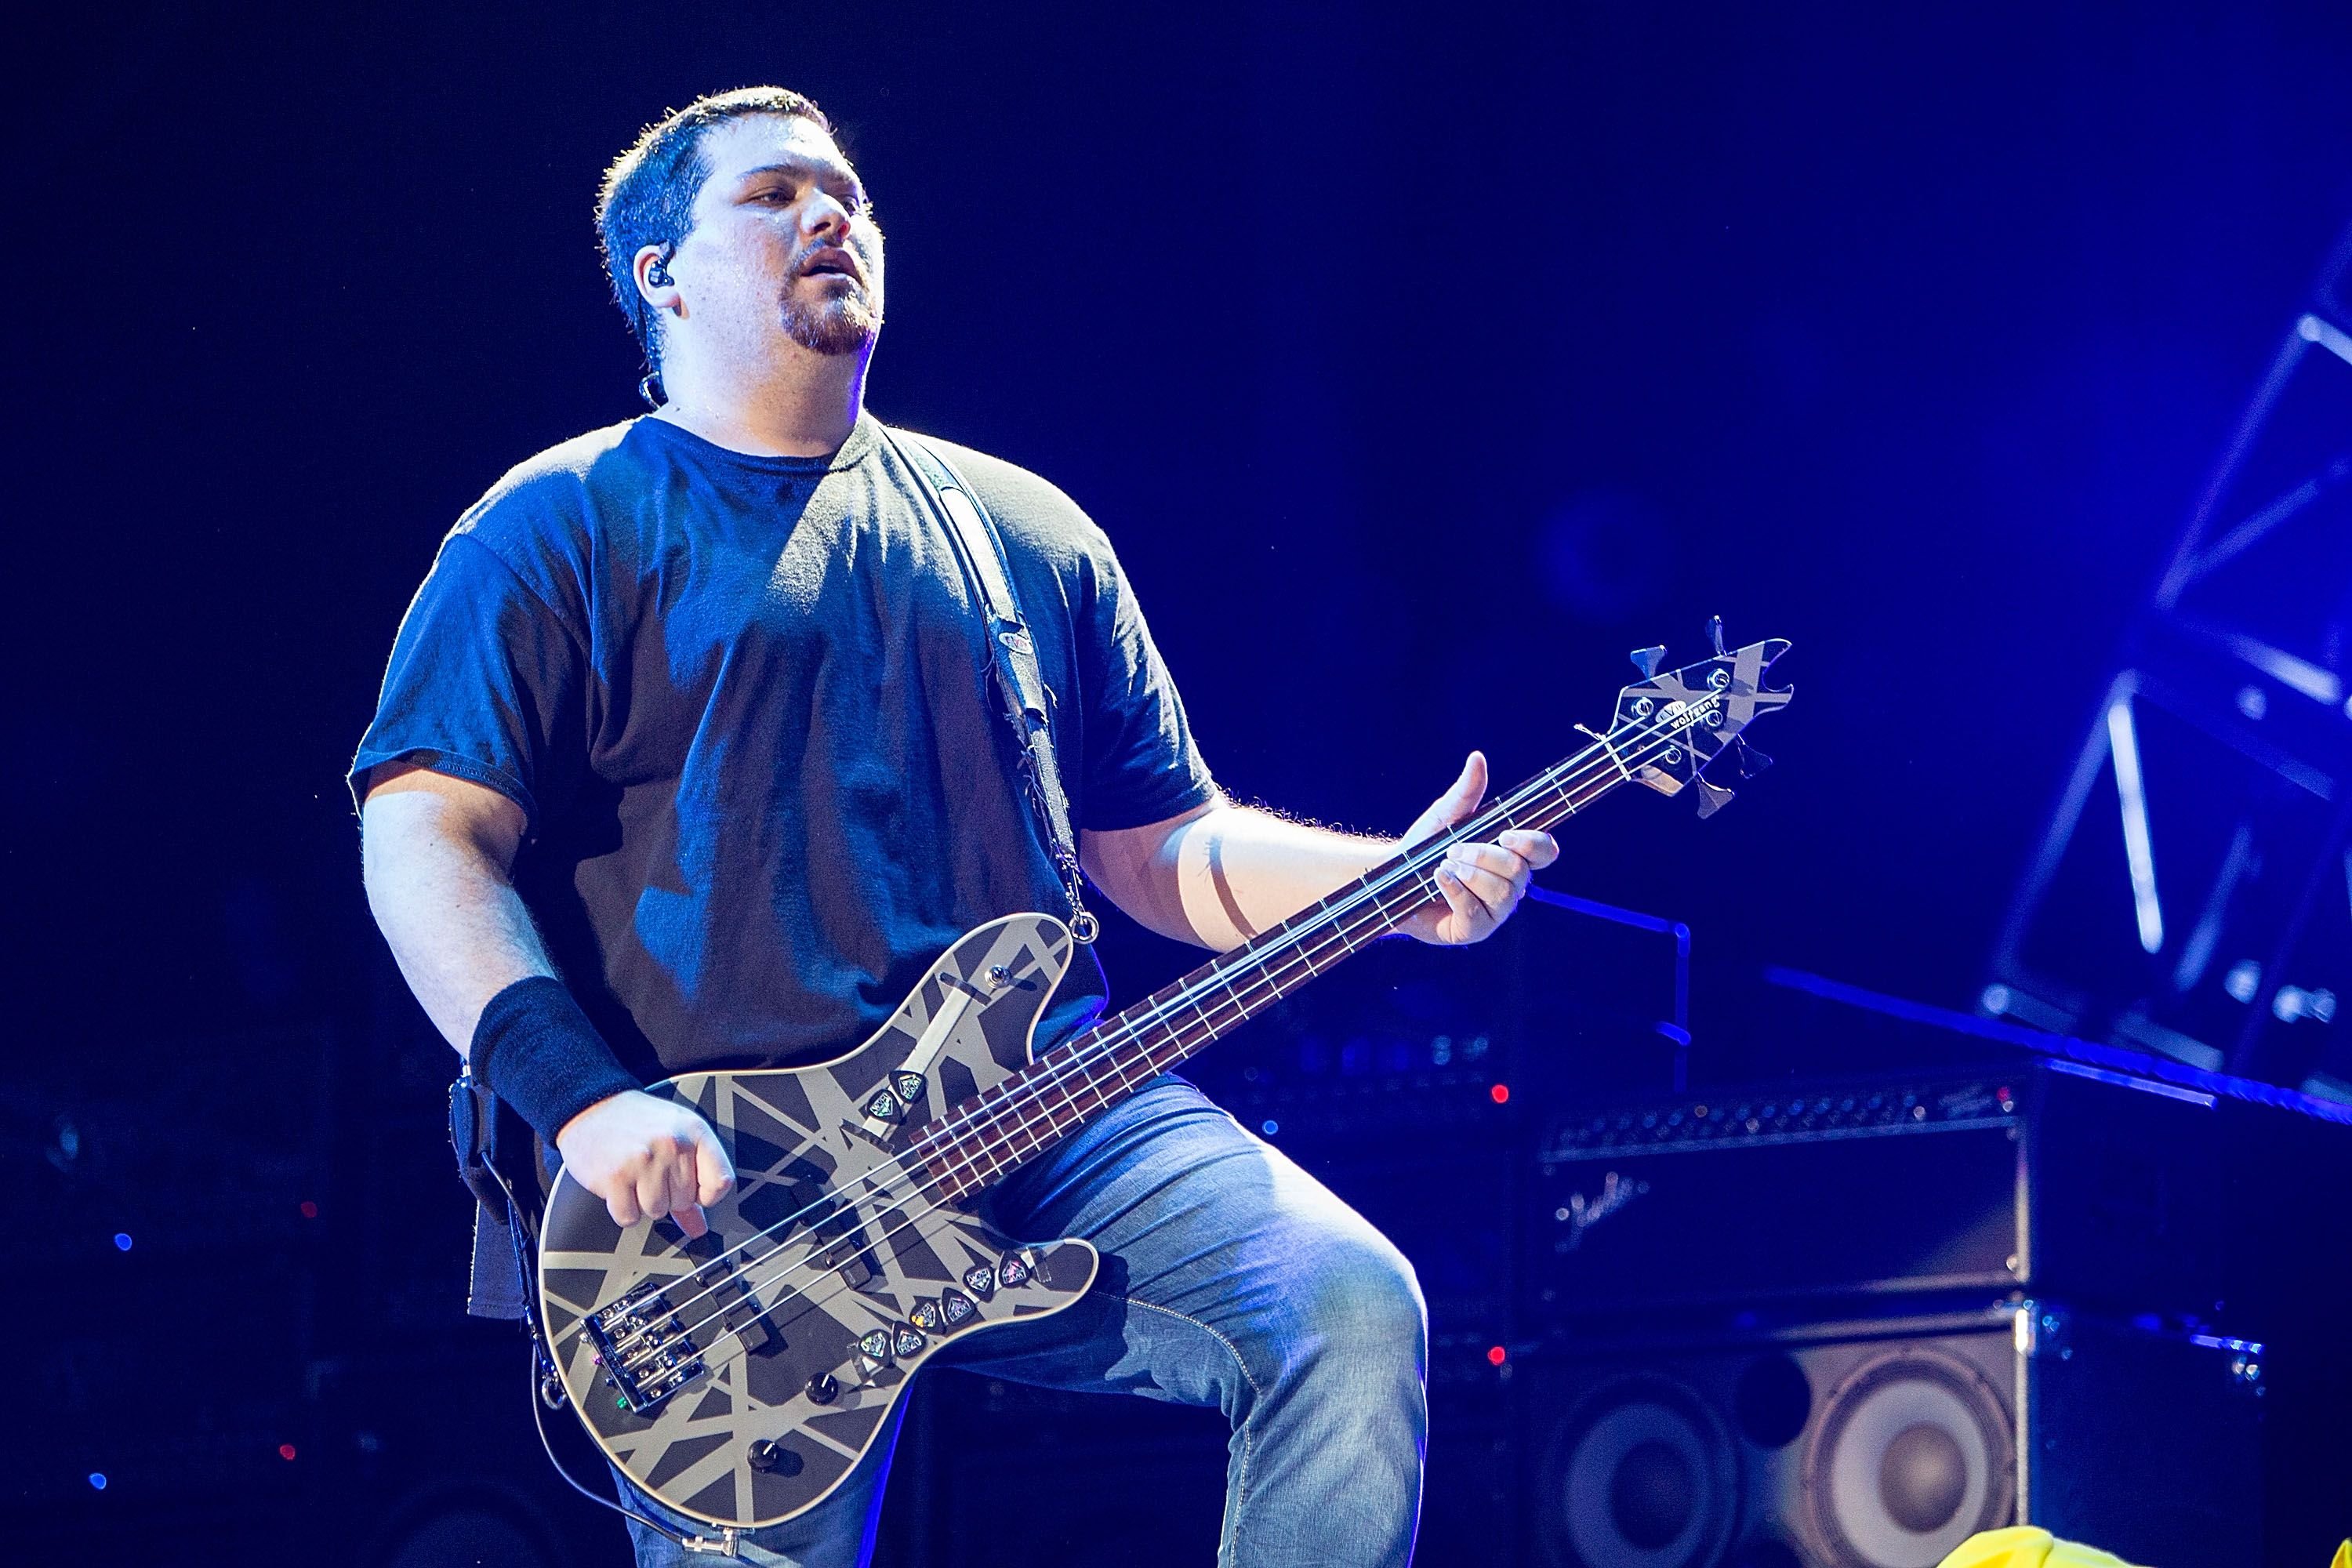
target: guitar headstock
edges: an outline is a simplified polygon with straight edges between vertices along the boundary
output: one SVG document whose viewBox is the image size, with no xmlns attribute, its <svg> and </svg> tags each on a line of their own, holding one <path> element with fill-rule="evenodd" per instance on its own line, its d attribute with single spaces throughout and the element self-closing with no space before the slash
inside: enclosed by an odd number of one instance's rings
<svg viewBox="0 0 2352 1568">
<path fill-rule="evenodd" d="M 1607 742 L 1637 782 L 1671 796 L 1695 784 L 1702 818 L 1712 815 L 1733 797 L 1733 791 L 1706 775 L 1709 765 L 1728 752 L 1744 779 L 1769 765 L 1771 760 L 1742 738 L 1755 719 L 1789 702 L 1793 688 L 1768 689 L 1764 683 L 1773 664 L 1791 647 L 1786 639 L 1769 639 L 1726 650 L 1719 616 L 1707 628 L 1716 650 L 1713 657 L 1670 670 L 1662 668 L 1666 650 L 1662 646 L 1636 650 L 1631 657 L 1646 679 L 1621 689 Z"/>
</svg>

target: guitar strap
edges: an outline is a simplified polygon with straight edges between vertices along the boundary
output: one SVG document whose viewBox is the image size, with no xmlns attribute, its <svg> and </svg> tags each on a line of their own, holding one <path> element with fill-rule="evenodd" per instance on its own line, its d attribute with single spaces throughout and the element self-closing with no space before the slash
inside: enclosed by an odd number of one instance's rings
<svg viewBox="0 0 2352 1568">
<path fill-rule="evenodd" d="M 1080 943 L 1092 942 L 1099 924 L 1085 905 L 1081 868 L 1066 796 L 1052 742 L 1049 699 L 1031 633 L 1018 608 L 999 531 L 981 499 L 922 436 L 885 428 L 885 438 L 916 477 L 942 521 L 982 611 L 993 686 L 1018 755 L 1022 789 L 1043 829 L 1049 853 L 1071 906 L 1071 932 Z"/>
</svg>

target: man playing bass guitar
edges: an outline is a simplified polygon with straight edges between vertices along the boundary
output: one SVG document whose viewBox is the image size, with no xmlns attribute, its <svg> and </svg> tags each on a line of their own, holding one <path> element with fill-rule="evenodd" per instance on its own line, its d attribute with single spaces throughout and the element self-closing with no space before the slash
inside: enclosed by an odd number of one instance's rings
<svg viewBox="0 0 2352 1568">
<path fill-rule="evenodd" d="M 351 779 L 362 810 L 366 893 L 404 973 L 433 1022 L 623 1226 L 666 1215 L 692 1237 L 736 1178 L 721 1142 L 692 1109 L 639 1090 L 682 1070 L 793 1066 L 832 1056 L 869 1033 L 958 934 L 1015 910 L 1067 910 L 1080 890 L 1024 779 L 990 689 L 989 634 L 968 568 L 899 436 L 865 412 L 865 377 L 884 315 L 884 246 L 863 185 L 814 104 L 782 89 L 706 97 L 649 128 L 609 171 L 596 214 L 612 286 L 651 363 L 652 414 L 562 443 L 515 468 L 455 526 L 407 614 Z M 1177 1078 L 1161 1077 L 1007 1178 L 989 1197 L 992 1221 L 1016 1237 L 1082 1237 L 1104 1255 L 1097 1286 L 1070 1310 L 972 1343 L 995 1376 L 1220 1407 L 1233 1423 L 1221 1564 L 1403 1564 L 1412 1553 L 1424 1429 L 1423 1313 L 1410 1265 L 1360 1216 Z M 929 443 L 991 514 L 1050 702 L 1050 750 L 1085 872 L 1103 896 L 1162 935 L 1227 949 L 1360 875 L 1398 846 L 1306 826 L 1231 803 L 1216 789 L 1108 541 L 1051 484 L 981 453 Z M 1470 943 L 1495 931 L 1557 848 L 1541 832 L 1453 848 L 1433 900 L 1405 928 L 1425 942 Z M 889 1446 L 886 1436 L 846 1486 L 801 1518 L 743 1537 L 751 1562 L 827 1566 L 863 1561 Z M 1091 959 L 1076 963 L 1038 1034 L 1041 1049 L 1100 1010 L 1104 978 Z M 1487 784 L 1478 754 L 1405 836 L 1427 837 L 1472 814 Z M 641 1564 L 682 1561 L 677 1542 L 635 1525 Z M 632 1488 L 631 1507 L 662 1519 L 662 1505 Z"/>
</svg>

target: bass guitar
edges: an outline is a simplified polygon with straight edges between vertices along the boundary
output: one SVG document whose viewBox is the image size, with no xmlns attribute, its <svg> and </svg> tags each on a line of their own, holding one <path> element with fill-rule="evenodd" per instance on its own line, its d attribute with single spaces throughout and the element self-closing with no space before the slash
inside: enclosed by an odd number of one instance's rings
<svg viewBox="0 0 2352 1568">
<path fill-rule="evenodd" d="M 1763 762 L 1737 737 L 1791 694 L 1764 684 L 1784 640 L 1724 650 L 1717 624 L 1714 657 L 1662 673 L 1663 647 L 1633 655 L 1645 678 L 1621 690 L 1608 731 L 1438 837 L 1419 844 L 1150 996 L 1040 1052 L 1032 1033 L 1073 953 L 1069 928 L 1046 913 L 1014 914 L 978 927 L 954 943 L 874 1037 L 826 1064 L 794 1068 L 681 1074 L 648 1090 L 690 1105 L 718 1131 L 739 1173 L 732 1194 L 708 1209 L 709 1233 L 690 1242 L 668 1218 L 622 1226 L 569 1174 L 557 1178 L 539 1233 L 536 1308 L 562 1391 L 610 1461 L 670 1509 L 732 1534 L 800 1516 L 835 1492 L 875 1441 L 912 1376 L 948 1343 L 1067 1308 L 1093 1284 L 1099 1258 L 1086 1240 L 1023 1241 L 996 1232 L 974 1208 L 989 1185 L 1095 1115 L 1398 925 L 1438 896 L 1433 874 L 1450 846 L 1516 828 L 1549 829 L 1627 783 L 1697 795 L 1705 816 L 1731 796 L 1701 771 L 1729 750 Z"/>
</svg>

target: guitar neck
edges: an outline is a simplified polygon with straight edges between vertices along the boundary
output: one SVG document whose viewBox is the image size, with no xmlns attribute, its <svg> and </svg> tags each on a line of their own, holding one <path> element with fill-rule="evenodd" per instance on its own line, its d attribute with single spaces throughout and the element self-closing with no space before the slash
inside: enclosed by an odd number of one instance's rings
<svg viewBox="0 0 2352 1568">
<path fill-rule="evenodd" d="M 1394 932 L 1406 920 L 1441 896 L 1434 873 L 1452 846 L 1464 841 L 1487 842 L 1508 829 L 1549 829 L 1640 774 L 1643 767 L 1675 742 L 1654 728 L 1626 725 L 1538 774 L 1453 830 L 1392 857 L 1309 907 L 1040 1057 L 958 1114 L 925 1129 L 926 1165 L 952 1173 L 940 1182 L 950 1200 L 970 1195 L 1372 942 Z"/>
</svg>

